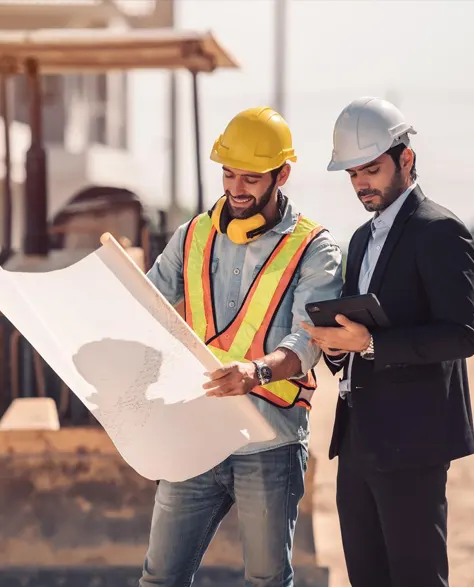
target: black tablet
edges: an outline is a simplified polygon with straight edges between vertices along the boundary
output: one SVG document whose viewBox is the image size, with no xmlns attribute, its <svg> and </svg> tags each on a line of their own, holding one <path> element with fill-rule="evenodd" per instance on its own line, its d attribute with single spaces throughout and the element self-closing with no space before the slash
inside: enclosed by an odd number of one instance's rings
<svg viewBox="0 0 474 587">
<path fill-rule="evenodd" d="M 336 314 L 341 314 L 353 321 L 364 325 L 368 328 L 381 327 L 389 327 L 389 321 L 376 296 L 371 293 L 345 297 L 306 304 L 305 309 L 314 325 L 323 327 L 340 326 L 335 319 Z"/>
</svg>

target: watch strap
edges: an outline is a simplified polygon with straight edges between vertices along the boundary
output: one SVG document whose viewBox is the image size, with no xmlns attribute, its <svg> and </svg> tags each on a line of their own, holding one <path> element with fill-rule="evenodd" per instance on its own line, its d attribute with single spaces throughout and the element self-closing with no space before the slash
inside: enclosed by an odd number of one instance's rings
<svg viewBox="0 0 474 587">
<path fill-rule="evenodd" d="M 370 335 L 370 340 L 368 345 L 367 348 L 360 352 L 360 356 L 366 360 L 374 360 L 375 355 L 374 346 L 374 342 L 373 337 L 374 336 Z"/>
</svg>

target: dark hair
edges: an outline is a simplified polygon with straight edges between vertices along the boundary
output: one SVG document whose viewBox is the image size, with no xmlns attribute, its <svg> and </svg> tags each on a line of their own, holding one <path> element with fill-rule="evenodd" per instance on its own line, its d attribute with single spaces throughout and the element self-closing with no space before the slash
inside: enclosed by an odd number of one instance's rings
<svg viewBox="0 0 474 587">
<path fill-rule="evenodd" d="M 386 152 L 392 159 L 398 171 L 401 169 L 400 161 L 400 157 L 403 152 L 407 147 L 402 143 L 401 143 L 391 148 Z M 410 171 L 410 176 L 412 180 L 416 180 L 417 176 L 416 165 L 416 153 L 414 153 L 414 158 L 412 167 Z"/>
<path fill-rule="evenodd" d="M 275 183 L 279 174 L 282 170 L 284 168 L 285 164 L 284 164 L 279 167 L 270 171 L 272 179 Z"/>
</svg>

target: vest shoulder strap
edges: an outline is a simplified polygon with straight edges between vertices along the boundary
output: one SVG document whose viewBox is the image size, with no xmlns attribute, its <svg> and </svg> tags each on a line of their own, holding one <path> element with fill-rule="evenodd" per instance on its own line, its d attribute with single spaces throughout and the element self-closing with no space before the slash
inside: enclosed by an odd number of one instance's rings
<svg viewBox="0 0 474 587">
<path fill-rule="evenodd" d="M 323 225 L 322 225 L 310 219 L 305 216 L 301 215 L 299 218 L 297 226 L 295 228 L 295 232 L 300 231 L 308 233 L 315 233 L 311 236 L 316 236 L 322 232 L 328 231 Z"/>
<path fill-rule="evenodd" d="M 185 320 L 201 339 L 205 340 L 215 334 L 215 320 L 208 320 L 209 317 L 213 317 L 214 313 L 212 299 L 210 272 L 212 251 L 213 237 L 217 233 L 208 214 L 204 213 L 197 216 L 190 221 L 184 241 L 183 269 L 185 293 Z"/>
</svg>

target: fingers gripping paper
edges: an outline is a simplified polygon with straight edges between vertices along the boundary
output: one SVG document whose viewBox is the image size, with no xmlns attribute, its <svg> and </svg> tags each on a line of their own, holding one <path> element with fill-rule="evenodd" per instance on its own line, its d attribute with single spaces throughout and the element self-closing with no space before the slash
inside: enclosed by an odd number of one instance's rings
<svg viewBox="0 0 474 587">
<path fill-rule="evenodd" d="M 44 273 L 17 273 L 0 270 L 0 310 L 27 339 L 99 421 L 126 462 L 141 475 L 152 480 L 165 479 L 171 481 L 184 480 L 209 470 L 246 443 L 264 441 L 274 437 L 274 433 L 248 397 L 206 398 L 202 385 L 207 379 L 203 372 L 218 368 L 220 363 L 168 303 L 110 235 L 104 235 L 101 248 L 65 269 Z"/>
</svg>

